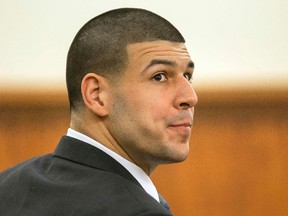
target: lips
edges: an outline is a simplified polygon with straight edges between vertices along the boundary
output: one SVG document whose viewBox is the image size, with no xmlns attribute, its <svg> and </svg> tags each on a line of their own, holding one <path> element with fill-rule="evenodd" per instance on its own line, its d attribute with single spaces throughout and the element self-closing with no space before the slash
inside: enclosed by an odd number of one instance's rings
<svg viewBox="0 0 288 216">
<path fill-rule="evenodd" d="M 170 130 L 175 131 L 178 133 L 185 133 L 183 134 L 191 133 L 191 131 L 193 123 L 193 113 L 186 111 L 182 111 L 184 112 L 181 112 L 177 115 L 169 118 L 167 122 L 167 125 Z"/>
<path fill-rule="evenodd" d="M 191 132 L 192 126 L 192 122 L 187 120 L 187 121 L 176 122 L 172 124 L 170 124 L 168 128 L 175 132 L 179 134 L 190 134 Z"/>
<path fill-rule="evenodd" d="M 191 128 L 192 126 L 192 124 L 190 123 L 176 123 L 178 124 L 173 124 L 168 127 L 187 127 Z"/>
<path fill-rule="evenodd" d="M 180 122 L 171 124 L 170 126 L 173 127 L 191 127 L 192 125 L 191 121 L 187 121 L 183 122 Z"/>
<path fill-rule="evenodd" d="M 167 121 L 169 127 L 190 127 L 191 129 L 193 122 L 192 124 L 193 120 L 193 116 L 188 114 L 185 114 L 185 116 L 180 116 L 174 117 L 169 119 L 168 122 Z"/>
</svg>

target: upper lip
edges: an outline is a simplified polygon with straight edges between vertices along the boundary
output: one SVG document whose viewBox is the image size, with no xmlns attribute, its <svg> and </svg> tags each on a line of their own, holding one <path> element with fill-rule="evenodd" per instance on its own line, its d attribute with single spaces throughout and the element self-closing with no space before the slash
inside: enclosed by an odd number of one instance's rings
<svg viewBox="0 0 288 216">
<path fill-rule="evenodd" d="M 189 112 L 182 112 L 177 115 L 169 118 L 167 122 L 168 127 L 192 127 L 193 123 L 193 114 Z"/>
<path fill-rule="evenodd" d="M 174 127 L 183 126 L 186 127 L 191 127 L 192 125 L 192 121 L 188 120 L 183 120 L 185 121 L 181 121 L 173 123 L 169 126 Z"/>
</svg>

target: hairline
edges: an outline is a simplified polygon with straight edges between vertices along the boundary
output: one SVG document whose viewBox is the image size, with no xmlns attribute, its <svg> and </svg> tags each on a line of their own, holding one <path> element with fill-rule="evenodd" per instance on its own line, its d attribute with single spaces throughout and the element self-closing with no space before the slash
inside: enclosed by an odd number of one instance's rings
<svg viewBox="0 0 288 216">
<path fill-rule="evenodd" d="M 77 33 L 70 47 L 68 55 L 67 62 L 72 59 L 72 63 L 78 59 L 73 60 L 73 55 L 70 55 L 70 50 L 73 46 L 72 54 L 78 55 L 74 45 L 85 46 L 85 42 L 81 43 L 79 40 L 85 39 L 87 35 L 87 40 L 91 40 L 91 34 L 98 29 L 94 27 L 95 22 L 101 25 L 105 24 L 98 18 L 108 15 L 106 22 L 114 11 L 121 11 L 125 13 L 130 10 L 135 10 L 135 13 L 147 13 L 144 17 L 144 24 L 149 12 L 153 18 L 155 15 L 155 22 L 160 23 L 165 27 L 167 27 L 169 33 L 171 33 L 171 36 L 160 33 L 152 34 L 150 36 L 150 29 L 146 29 L 148 32 L 146 36 L 145 32 L 145 25 L 142 29 L 143 37 L 133 36 L 129 36 L 118 41 L 113 40 L 110 44 L 109 39 L 103 41 L 109 42 L 111 48 L 114 44 L 116 48 L 113 52 L 118 51 L 116 54 L 114 60 L 112 57 L 111 62 L 114 66 L 108 67 L 108 68 L 104 66 L 105 62 L 101 68 L 94 67 L 93 63 L 87 62 L 86 67 L 84 64 L 83 67 L 82 74 L 94 73 L 105 78 L 113 84 L 117 84 L 117 82 L 123 75 L 125 71 L 131 62 L 130 62 L 128 50 L 129 46 L 140 43 L 158 42 L 162 42 L 167 41 L 173 43 L 185 43 L 185 39 L 181 34 L 176 27 L 167 20 L 159 15 L 152 12 L 144 9 L 132 8 L 120 8 L 114 10 L 108 11 L 95 17 L 86 23 Z M 69 82 L 68 95 L 69 93 L 70 108 L 76 109 L 82 107 L 84 101 L 78 100 L 83 96 L 78 97 L 79 95 L 77 92 L 73 93 L 73 88 L 77 90 L 75 87 L 77 87 L 77 82 Z M 73 71 L 73 68 L 71 68 L 71 64 L 67 64 L 67 68 L 70 67 Z M 69 76 L 71 76 L 71 71 L 69 68 Z M 109 48 L 109 52 L 114 50 Z M 104 34 L 110 31 L 104 31 Z M 112 39 L 118 38 L 112 36 Z M 112 23 L 108 22 L 108 26 Z M 70 99 L 70 92 L 71 94 L 72 97 Z M 100 49 L 104 49 L 101 46 Z M 73 102 L 74 106 L 71 106 Z M 112 61 L 115 60 L 115 63 Z M 100 29 L 103 27 L 99 27 Z M 68 81 L 67 84 L 68 87 Z"/>
</svg>

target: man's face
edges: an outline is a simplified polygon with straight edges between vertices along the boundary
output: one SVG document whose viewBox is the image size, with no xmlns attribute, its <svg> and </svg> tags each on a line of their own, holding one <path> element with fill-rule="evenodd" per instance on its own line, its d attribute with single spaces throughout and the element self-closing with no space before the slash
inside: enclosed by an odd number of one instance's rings
<svg viewBox="0 0 288 216">
<path fill-rule="evenodd" d="M 193 64 L 184 43 L 173 43 L 166 41 L 155 41 L 153 42 L 145 42 L 132 44 L 127 46 L 128 56 L 128 65 L 121 79 L 113 88 L 113 104 L 110 111 L 108 128 L 116 141 L 126 152 L 132 160 L 146 171 L 154 168 L 161 163 L 166 163 L 179 162 L 185 160 L 189 151 L 189 141 L 192 127 L 194 108 L 197 102 L 197 97 L 191 83 L 191 79 L 193 71 Z"/>
</svg>

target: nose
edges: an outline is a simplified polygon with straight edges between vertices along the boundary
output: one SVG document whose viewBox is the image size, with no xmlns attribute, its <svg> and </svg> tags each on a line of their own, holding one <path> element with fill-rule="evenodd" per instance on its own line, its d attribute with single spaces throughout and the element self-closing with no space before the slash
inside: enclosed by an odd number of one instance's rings
<svg viewBox="0 0 288 216">
<path fill-rule="evenodd" d="M 174 106 L 178 109 L 182 110 L 189 109 L 197 105 L 198 99 L 197 95 L 191 83 L 184 79 L 182 83 L 182 81 L 178 83 L 177 89 L 177 93 L 175 98 L 175 102 Z"/>
</svg>

